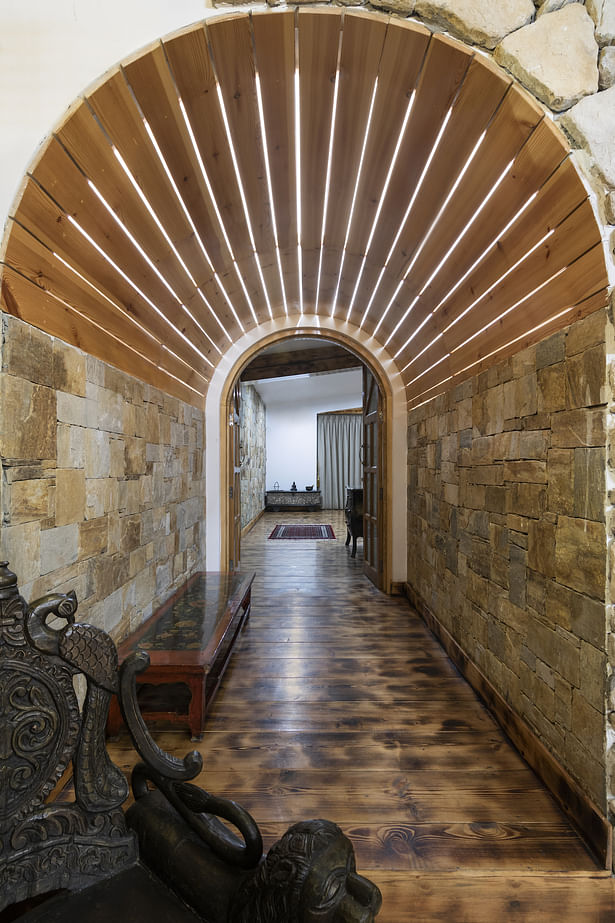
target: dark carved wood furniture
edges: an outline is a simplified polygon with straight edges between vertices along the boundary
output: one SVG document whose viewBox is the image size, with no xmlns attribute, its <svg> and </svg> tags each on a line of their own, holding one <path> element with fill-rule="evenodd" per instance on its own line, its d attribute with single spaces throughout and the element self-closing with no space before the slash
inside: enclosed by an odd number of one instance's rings
<svg viewBox="0 0 615 923">
<path fill-rule="evenodd" d="M 250 614 L 251 590 L 254 574 L 222 574 L 201 572 L 195 575 L 135 632 L 119 646 L 119 656 L 121 661 L 139 648 L 149 653 L 150 665 L 146 673 L 138 677 L 139 684 L 147 687 L 139 697 L 143 715 L 151 720 L 161 720 L 176 725 L 188 725 L 192 740 L 201 740 L 206 712 L 214 697 L 230 657 L 234 643 Z M 119 703 L 114 699 L 111 704 L 108 723 L 108 736 L 117 737 L 121 723 Z M 184 684 L 190 694 L 186 711 L 178 711 L 175 706 L 182 703 L 182 696 L 177 694 L 179 684 Z"/>
<path fill-rule="evenodd" d="M 266 492 L 265 501 L 265 506 L 267 510 L 274 511 L 298 510 L 317 511 L 322 509 L 322 496 L 320 490 L 313 490 L 309 491 L 301 490 L 290 491 L 278 490 L 271 490 Z"/>
<path fill-rule="evenodd" d="M 145 651 L 133 651 L 119 667 L 115 645 L 101 629 L 73 621 L 78 604 L 74 593 L 48 595 L 28 607 L 6 562 L 0 564 L 0 912 L 24 923 L 105 923 L 113 919 L 142 923 L 301 923 L 317 919 L 334 923 L 372 923 L 382 904 L 379 890 L 356 872 L 352 844 L 330 821 L 318 820 L 295 824 L 263 858 L 261 833 L 252 817 L 236 803 L 210 794 L 191 782 L 202 771 L 203 757 L 195 750 L 180 759 L 161 751 L 149 733 L 137 701 L 137 680 L 148 667 L 149 657 Z M 132 771 L 134 803 L 125 815 L 122 808 L 129 789 L 123 773 L 111 761 L 105 748 L 105 727 L 111 694 L 116 692 L 127 729 L 142 760 Z M 53 798 L 54 790 L 72 764 L 75 799 Z M 76 674 L 85 677 L 86 695 L 81 707 L 72 682 Z"/>
<path fill-rule="evenodd" d="M 346 545 L 349 545 L 352 538 L 352 557 L 356 557 L 357 537 L 363 537 L 363 488 L 353 488 L 346 486 L 346 498 L 344 511 L 347 529 L 347 534 Z"/>
</svg>

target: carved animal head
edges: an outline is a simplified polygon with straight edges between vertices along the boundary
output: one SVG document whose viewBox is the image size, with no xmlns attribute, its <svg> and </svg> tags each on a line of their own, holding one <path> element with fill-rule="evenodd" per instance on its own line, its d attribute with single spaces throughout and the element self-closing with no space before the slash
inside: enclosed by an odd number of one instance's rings
<svg viewBox="0 0 615 923">
<path fill-rule="evenodd" d="M 357 874 L 352 844 L 337 825 L 325 820 L 313 820 L 294 824 L 272 848 L 254 876 L 244 881 L 229 917 L 232 923 L 350 923 L 371 923 L 379 911 L 382 900 L 379 890 L 373 883 Z"/>
</svg>

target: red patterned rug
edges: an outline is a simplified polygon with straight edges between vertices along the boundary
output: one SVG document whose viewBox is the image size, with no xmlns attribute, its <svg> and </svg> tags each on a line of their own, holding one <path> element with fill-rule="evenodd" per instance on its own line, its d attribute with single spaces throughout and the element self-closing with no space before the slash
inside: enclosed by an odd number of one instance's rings
<svg viewBox="0 0 615 923">
<path fill-rule="evenodd" d="M 282 539 L 291 540 L 314 539 L 335 539 L 335 535 L 332 526 L 327 524 L 277 524 L 269 536 L 269 539 Z"/>
</svg>

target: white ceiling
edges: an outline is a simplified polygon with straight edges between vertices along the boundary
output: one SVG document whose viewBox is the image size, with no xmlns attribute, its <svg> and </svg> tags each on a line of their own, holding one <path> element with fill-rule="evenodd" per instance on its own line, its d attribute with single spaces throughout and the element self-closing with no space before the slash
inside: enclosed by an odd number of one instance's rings
<svg viewBox="0 0 615 923">
<path fill-rule="evenodd" d="M 310 404 L 337 399 L 339 404 L 338 409 L 348 409 L 360 407 L 362 402 L 362 373 L 360 368 L 337 372 L 303 375 L 244 383 L 253 385 L 260 395 L 266 407 L 287 404 Z"/>
</svg>

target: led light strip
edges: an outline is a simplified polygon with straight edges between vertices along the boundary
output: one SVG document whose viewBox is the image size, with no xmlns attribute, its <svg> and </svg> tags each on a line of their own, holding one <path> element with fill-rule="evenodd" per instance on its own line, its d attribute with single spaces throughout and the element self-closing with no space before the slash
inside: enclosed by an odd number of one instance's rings
<svg viewBox="0 0 615 923">
<path fill-rule="evenodd" d="M 179 105 L 202 176 L 204 180 L 226 245 L 241 286 L 256 322 L 258 322 L 242 276 L 239 270 L 227 231 L 203 161 L 197 141 L 185 106 L 181 97 L 178 97 Z M 215 277 L 238 325 L 244 334 L 245 329 L 237 313 L 233 304 L 219 278 L 218 274 L 214 272 Z"/>
<path fill-rule="evenodd" d="M 194 374 L 200 376 L 205 383 L 207 379 L 194 369 L 180 356 L 164 344 L 160 343 L 148 329 L 140 323 L 120 305 L 107 296 L 104 292 L 95 285 L 59 254 L 54 251 L 50 251 L 55 259 L 76 276 L 99 296 L 107 302 L 119 313 L 142 333 L 154 342 L 157 346 L 161 347 Z M 91 323 L 96 323 L 93 319 Z M 135 347 L 127 347 L 133 349 Z"/>
<path fill-rule="evenodd" d="M 130 170 L 119 150 L 113 144 L 112 148 L 113 152 L 132 185 L 162 234 L 165 240 L 193 286 L 198 290 L 198 285 L 188 267 L 178 251 L 151 204 Z M 177 296 L 174 296 L 180 303 L 183 309 L 208 340 L 217 352 L 222 356 L 222 352 L 215 342 L 201 325 L 198 320 L 180 300 Z M 118 220 L 116 215 L 113 216 Z"/>
<path fill-rule="evenodd" d="M 416 96 L 416 89 L 414 89 L 410 97 L 398 136 L 395 148 L 383 186 L 363 256 L 361 265 L 347 311 L 346 321 L 349 320 L 368 256 L 376 230 L 386 196 L 404 137 Z M 450 109 L 444 124 L 447 123 L 451 111 Z M 363 322 L 363 318 L 359 326 L 361 329 Z"/>
<path fill-rule="evenodd" d="M 338 43 L 336 72 L 334 84 L 329 140 L 324 196 L 319 259 L 314 312 L 317 316 L 324 252 L 324 245 L 330 188 L 331 171 L 334 145 L 335 127 L 339 87 L 341 57 L 343 37 L 343 31 L 341 28 Z"/>
<path fill-rule="evenodd" d="M 511 340 L 462 369 L 450 376 L 449 376 L 407 402 L 408 406 L 415 409 L 429 402 L 433 397 L 427 399 L 418 404 L 413 403 L 415 401 L 449 381 L 464 374 L 472 368 L 486 361 L 494 356 L 535 333 L 539 330 L 573 311 L 575 306 L 571 306 L 556 314 L 515 338 Z"/>
<path fill-rule="evenodd" d="M 260 80 L 258 70 L 256 70 L 255 77 L 257 101 L 264 155 L 269 201 L 276 256 L 285 315 L 288 317 L 288 307 L 280 254 L 276 215 L 272 183 L 264 110 Z"/>
<path fill-rule="evenodd" d="M 452 350 L 444 355 L 429 367 L 418 375 L 408 383 L 407 387 L 413 384 L 439 364 L 447 359 L 498 323 L 505 317 L 540 291 L 566 271 L 568 267 L 566 265 L 551 276 L 488 323 L 478 330 Z M 423 349 L 419 355 L 412 360 L 414 362 L 429 349 L 439 340 L 443 337 L 445 330 L 437 335 L 431 343 Z"/>
<path fill-rule="evenodd" d="M 461 242 L 471 227 L 510 171 L 514 163 L 514 158 L 508 164 L 470 219 L 457 238 L 447 253 L 447 258 Z M 407 268 L 394 293 L 380 319 L 374 331 L 374 337 L 388 314 L 411 269 L 414 264 L 414 259 Z M 420 296 L 420 292 L 407 308 L 394 330 L 387 340 L 387 344 L 391 337 L 406 319 Z M 445 264 L 441 262 L 440 267 Z"/>
<path fill-rule="evenodd" d="M 362 147 L 353 194 L 349 215 L 345 239 L 343 247 L 340 265 L 336 287 L 330 314 L 332 319 L 335 314 L 345 259 L 347 246 L 351 230 L 358 190 L 363 168 L 367 143 L 373 115 L 374 106 L 378 85 L 378 76 L 376 76 L 372 93 L 364 134 Z"/>
<path fill-rule="evenodd" d="M 212 261 L 189 211 L 183 199 L 168 165 L 152 129 L 144 117 L 143 122 L 151 142 L 168 179 L 172 189 L 193 232 L 196 240 L 207 262 L 213 276 L 217 277 Z M 197 288 L 198 293 L 229 342 L 234 342 L 213 308 L 205 297 L 200 288 Z M 227 303 L 231 303 L 224 288 L 216 277 Z"/>
<path fill-rule="evenodd" d="M 42 290 L 53 299 L 65 307 L 74 314 L 92 325 L 103 333 L 105 337 L 111 338 L 135 355 L 157 370 L 179 382 L 183 386 L 203 398 L 204 392 L 199 391 L 166 369 L 163 368 L 138 350 L 126 344 L 123 340 L 112 333 L 107 329 L 65 300 L 48 289 L 43 287 Z M 203 378 L 204 383 L 209 379 Z"/>
<path fill-rule="evenodd" d="M 260 260 L 257 252 L 249 210 L 246 197 L 227 114 L 222 90 L 219 81 L 216 80 L 217 97 L 222 116 L 229 147 L 241 200 L 253 255 L 263 290 L 270 318 L 273 319 L 273 315 L 268 290 L 266 285 Z M 259 324 L 252 302 L 248 299 L 249 304 L 255 323 Z"/>
<path fill-rule="evenodd" d="M 119 217 L 92 181 L 88 179 L 88 184 L 99 200 L 121 229 L 131 242 L 150 268 L 165 286 L 176 302 L 182 309 L 195 323 L 211 343 L 213 342 L 204 329 L 195 320 L 190 312 L 185 306 L 165 277 L 158 269 L 147 253 L 127 227 Z M 202 353 L 194 345 L 193 347 L 212 368 L 214 367 L 212 362 Z"/>
<path fill-rule="evenodd" d="M 294 104 L 295 154 L 295 177 L 296 199 L 297 239 L 297 252 L 299 296 L 300 317 L 304 312 L 303 279 L 302 237 L 301 166 L 301 137 L 300 114 L 300 87 L 299 64 L 299 43 L 298 28 L 295 27 L 295 61 L 294 84 Z"/>
<path fill-rule="evenodd" d="M 455 318 L 451 322 L 443 331 L 444 334 L 466 315 L 484 298 L 497 287 L 528 258 L 550 237 L 555 233 L 555 229 L 550 229 L 536 244 L 521 257 L 505 272 Z M 434 316 L 438 308 L 435 308 L 413 332 L 394 356 L 395 360 L 402 354 L 427 321 Z M 418 357 L 417 355 L 406 365 L 402 371 L 405 371 Z M 488 249 L 492 249 L 493 244 L 491 244 Z M 504 235 L 500 234 L 498 240 Z"/>
<path fill-rule="evenodd" d="M 186 342 L 189 347 L 201 358 L 213 367 L 213 365 L 208 358 L 201 353 L 192 343 L 190 339 L 180 330 L 172 324 L 168 318 L 157 306 L 130 278 L 76 220 L 73 216 L 67 214 L 66 216 L 71 223 L 77 230 L 90 244 L 112 267 L 147 304 L 156 312 L 173 331 L 177 335 Z"/>
</svg>

